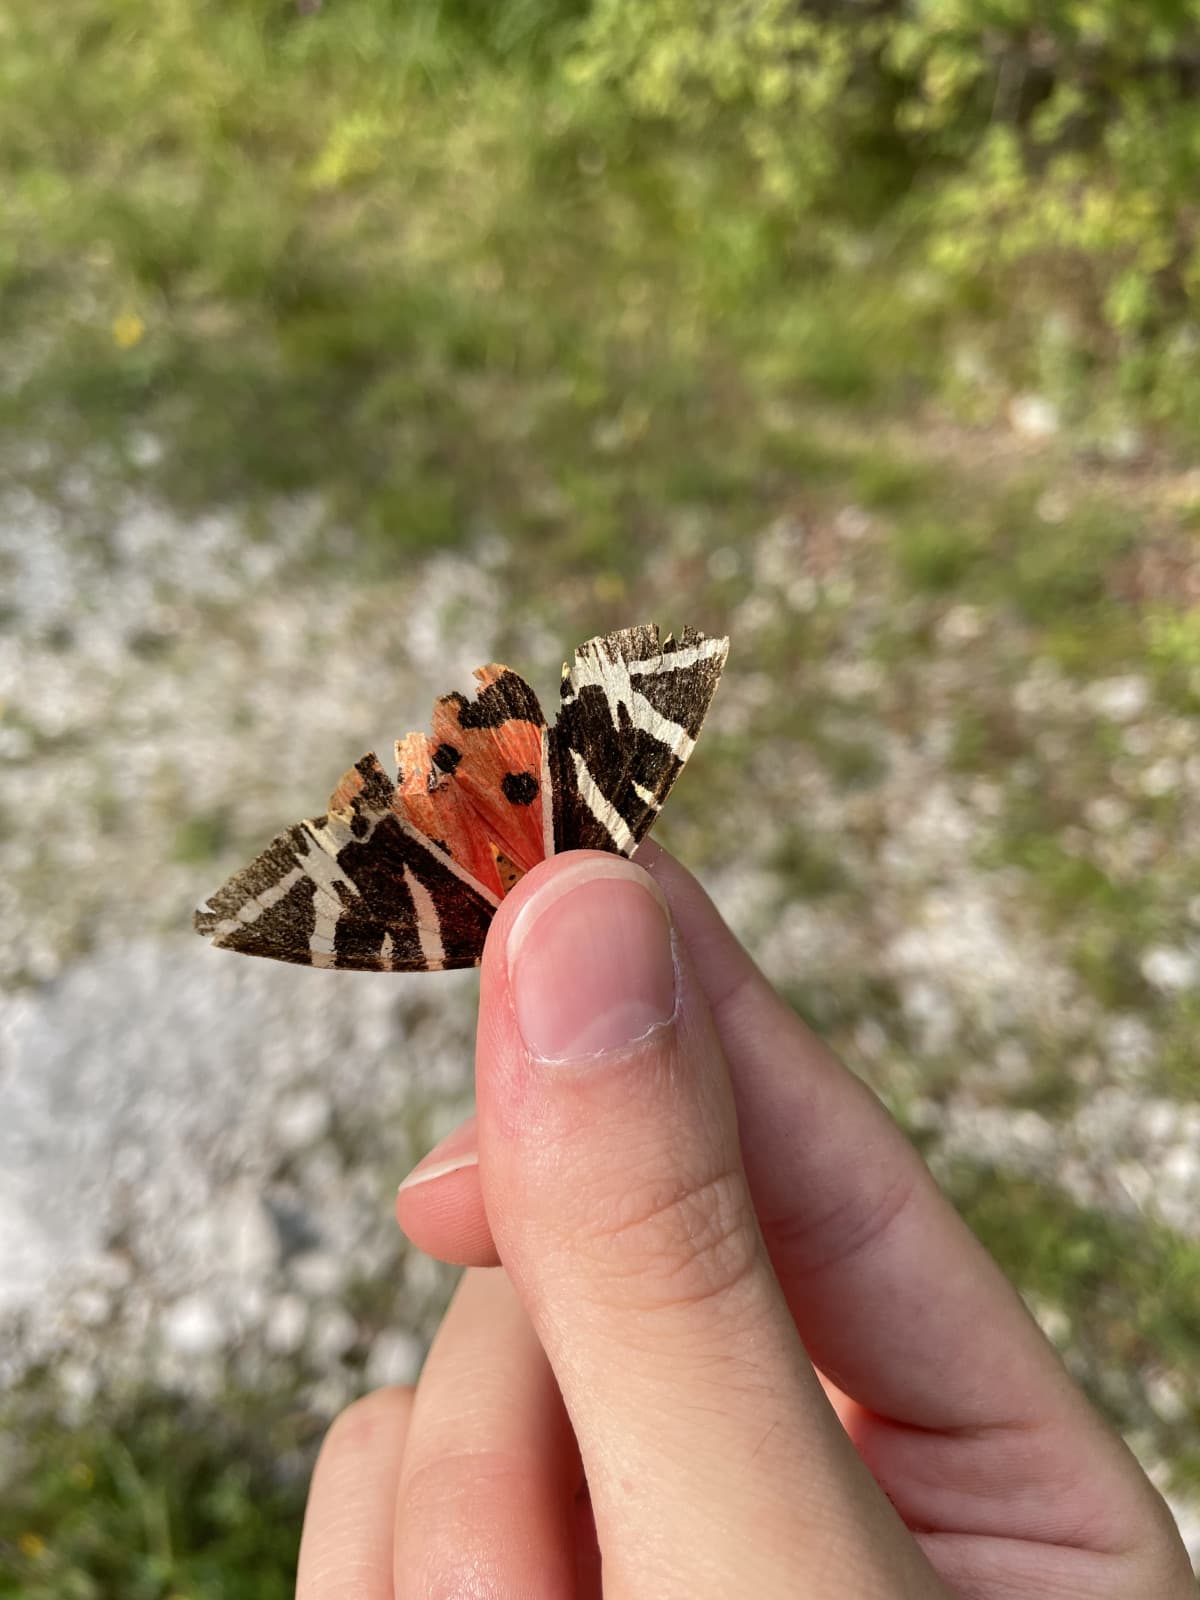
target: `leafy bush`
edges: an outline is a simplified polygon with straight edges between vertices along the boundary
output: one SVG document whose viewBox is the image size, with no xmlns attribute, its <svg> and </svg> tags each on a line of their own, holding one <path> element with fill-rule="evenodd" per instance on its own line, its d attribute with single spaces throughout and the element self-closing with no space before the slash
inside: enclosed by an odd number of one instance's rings
<svg viewBox="0 0 1200 1600">
<path fill-rule="evenodd" d="M 1190 191 L 1199 130 L 1200 24 L 1182 2 L 867 0 L 692 0 L 451 0 L 226 0 L 200 10 L 186 2 L 12 1 L 0 22 L 1 327 L 12 353 L 0 425 L 37 424 L 79 450 L 108 438 L 118 452 L 134 423 L 164 439 L 171 495 L 190 500 L 321 485 L 339 514 L 360 529 L 395 527 L 399 507 L 416 543 L 443 542 L 482 508 L 520 518 L 523 489 L 554 458 L 572 504 L 563 520 L 604 544 L 629 515 L 627 455 L 654 454 L 658 438 L 691 455 L 668 480 L 638 477 L 638 493 L 655 511 L 704 489 L 706 464 L 727 456 L 728 416 L 747 419 L 737 481 L 764 482 L 758 408 L 803 395 L 835 408 L 910 401 L 939 384 L 985 417 L 1018 387 L 1035 387 L 1096 436 L 1143 418 L 1191 431 L 1200 412 L 1193 307 L 1199 274 Z"/>
<path fill-rule="evenodd" d="M 944 289 L 962 305 L 1003 308 L 1006 340 L 1023 323 L 1024 376 L 1058 385 L 1067 404 L 1085 408 L 1096 361 L 1113 368 L 1119 396 L 1183 421 L 1194 396 L 1195 300 L 1200 281 L 1194 198 L 1196 156 L 1200 143 L 1200 16 L 1185 0 L 990 0 L 916 0 L 830 6 L 821 0 L 754 0 L 733 9 L 715 0 L 596 0 L 572 66 L 578 80 L 617 92 L 639 115 L 738 149 L 754 179 L 760 204 L 817 212 L 821 235 L 890 213 Z M 1077 359 L 1062 360 L 1064 341 Z"/>
</svg>

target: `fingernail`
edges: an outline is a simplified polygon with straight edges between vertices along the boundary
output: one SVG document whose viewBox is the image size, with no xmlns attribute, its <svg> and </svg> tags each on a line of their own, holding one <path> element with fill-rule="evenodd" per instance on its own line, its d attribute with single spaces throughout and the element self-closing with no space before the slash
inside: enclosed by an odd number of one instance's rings
<svg viewBox="0 0 1200 1600">
<path fill-rule="evenodd" d="M 475 1117 L 471 1116 L 442 1139 L 421 1159 L 399 1186 L 401 1191 L 434 1181 L 458 1171 L 478 1165 L 478 1136 Z"/>
<path fill-rule="evenodd" d="M 509 930 L 507 944 L 508 973 L 518 1025 L 530 1053 L 547 1061 L 565 1061 L 623 1047 L 672 1019 L 675 1009 L 675 972 L 667 903 L 649 874 L 622 857 L 584 857 L 559 871 L 524 903 Z"/>
<path fill-rule="evenodd" d="M 478 1151 L 466 1152 L 458 1156 L 439 1160 L 432 1159 L 439 1153 L 435 1150 L 414 1168 L 399 1185 L 398 1192 L 414 1188 L 470 1167 L 478 1166 Z"/>
</svg>

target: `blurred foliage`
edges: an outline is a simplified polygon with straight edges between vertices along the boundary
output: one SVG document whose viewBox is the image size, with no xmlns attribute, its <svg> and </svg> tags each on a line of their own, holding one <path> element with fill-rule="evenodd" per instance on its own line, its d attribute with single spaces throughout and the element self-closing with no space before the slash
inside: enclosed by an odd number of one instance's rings
<svg viewBox="0 0 1200 1600">
<path fill-rule="evenodd" d="M 876 226 L 888 209 L 937 283 L 931 287 L 1022 331 L 1014 365 L 1082 410 L 1099 366 L 1110 371 L 1117 393 L 1144 403 L 1152 414 L 1185 422 L 1194 400 L 1195 297 L 1200 281 L 1194 201 L 1195 160 L 1200 136 L 1200 13 L 1180 0 L 997 1 L 931 0 L 843 6 L 764 0 L 731 9 L 713 0 L 685 7 L 672 0 L 598 0 L 571 64 L 581 82 L 603 85 L 638 113 L 736 151 L 756 177 L 755 203 L 819 217 L 814 241 L 828 248 L 855 221 Z"/>
<path fill-rule="evenodd" d="M 347 521 L 410 545 L 445 543 L 487 509 L 587 560 L 677 505 L 723 499 L 748 512 L 771 478 L 760 425 L 771 405 L 804 399 L 863 408 L 948 387 L 970 414 L 989 414 L 1015 386 L 1035 386 L 1087 427 L 1146 417 L 1193 429 L 1195 245 L 1191 198 L 1200 24 L 1182 4 L 922 4 L 827 7 L 769 0 L 736 7 L 669 0 L 515 0 L 490 6 L 385 0 L 250 0 L 221 4 L 11 0 L 0 19 L 0 326 L 12 355 L 0 400 L 0 420 L 127 456 L 133 422 L 167 442 L 159 486 L 181 501 L 320 486 Z M 920 580 L 946 581 L 948 556 L 928 537 L 911 552 Z"/>
<path fill-rule="evenodd" d="M 1088 1384 L 1099 1407 L 1118 1419 L 1125 1432 L 1160 1424 L 1135 1373 L 1149 1364 L 1186 1374 L 1200 1345 L 1200 1248 L 1168 1230 L 1101 1216 L 1077 1206 L 1037 1182 L 1006 1174 L 1000 1185 L 989 1168 L 962 1163 L 946 1177 L 946 1188 L 971 1226 L 1010 1278 L 1020 1283 L 1027 1298 L 1036 1305 L 1055 1308 L 1061 1320 L 1060 1343 L 1076 1376 L 1102 1374 L 1103 1382 Z M 1192 1430 L 1200 1420 L 1200 1402 L 1193 1392 L 1181 1408 L 1166 1452 L 1194 1474 L 1200 1466 Z"/>
<path fill-rule="evenodd" d="M 228 1395 L 218 1412 L 158 1390 L 104 1398 L 90 1407 L 86 1422 L 64 1423 L 42 1396 L 29 1395 L 6 1411 L 6 1431 L 23 1469 L 9 1474 L 0 1511 L 0 1594 L 28 1600 L 268 1600 L 283 1600 L 293 1592 L 295 1552 L 313 1444 L 321 1428 L 302 1408 L 256 1394 Z"/>
</svg>

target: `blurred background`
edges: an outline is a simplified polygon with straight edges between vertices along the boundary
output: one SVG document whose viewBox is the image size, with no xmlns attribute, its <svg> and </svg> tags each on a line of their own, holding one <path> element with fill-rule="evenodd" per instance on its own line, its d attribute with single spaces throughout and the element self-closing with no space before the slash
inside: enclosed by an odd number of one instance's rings
<svg viewBox="0 0 1200 1600">
<path fill-rule="evenodd" d="M 1200 12 L 1173 0 L 749 0 L 118 0 L 9 0 L 0 14 L 0 1276 L 0 1594 L 78 1600 L 288 1596 L 310 1456 L 331 1414 L 366 1385 L 412 1379 L 451 1278 L 405 1247 L 389 1217 L 398 1179 L 470 1106 L 474 975 L 390 979 L 294 970 L 214 952 L 189 932 L 192 905 L 283 825 L 317 810 L 347 764 L 427 721 L 430 702 L 492 658 L 518 667 L 553 706 L 560 660 L 591 633 L 643 620 L 730 632 L 731 660 L 704 737 L 660 829 L 793 1001 L 886 1100 L 1086 1386 L 1162 1486 L 1200 1559 L 1200 466 L 1200 257 L 1194 187 L 1200 136 Z"/>
</svg>

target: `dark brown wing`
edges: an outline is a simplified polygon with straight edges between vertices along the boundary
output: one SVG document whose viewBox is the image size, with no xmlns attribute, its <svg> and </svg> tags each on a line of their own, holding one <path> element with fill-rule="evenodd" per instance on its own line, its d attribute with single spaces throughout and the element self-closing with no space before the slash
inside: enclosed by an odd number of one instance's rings
<svg viewBox="0 0 1200 1600">
<path fill-rule="evenodd" d="M 630 855 L 650 829 L 695 744 L 727 656 L 728 639 L 709 638 L 687 627 L 678 641 L 669 636 L 660 645 L 657 627 L 639 626 L 593 639 L 576 651 L 573 668 L 563 667 L 560 713 L 547 741 L 553 798 L 553 852 L 592 847 Z"/>
<path fill-rule="evenodd" d="M 328 813 L 286 829 L 256 859 L 229 880 L 196 912 L 195 927 L 218 947 L 310 966 L 373 971 L 421 971 L 477 965 L 497 901 L 446 853 L 411 826 L 395 809 L 395 788 L 374 755 L 367 755 L 345 774 L 331 798 Z"/>
</svg>

